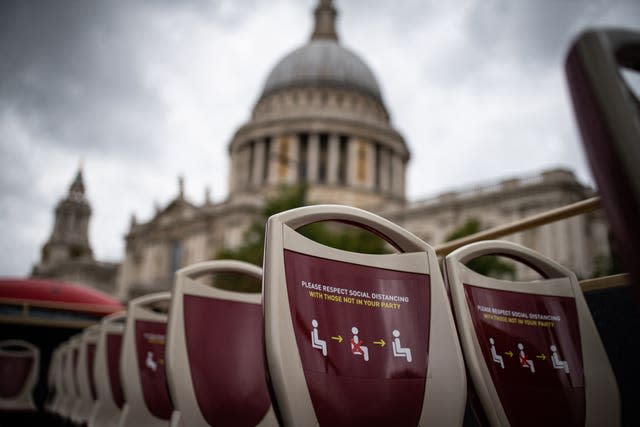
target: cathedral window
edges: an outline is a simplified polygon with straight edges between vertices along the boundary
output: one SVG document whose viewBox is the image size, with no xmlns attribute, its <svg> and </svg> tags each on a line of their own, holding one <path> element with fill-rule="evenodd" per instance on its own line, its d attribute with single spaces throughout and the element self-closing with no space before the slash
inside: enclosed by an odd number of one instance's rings
<svg viewBox="0 0 640 427">
<path fill-rule="evenodd" d="M 308 146 L 309 134 L 303 133 L 298 136 L 299 140 L 298 176 L 298 180 L 302 182 L 307 181 L 308 175 L 307 166 Z"/>
<path fill-rule="evenodd" d="M 318 170 L 318 182 L 323 183 L 327 182 L 328 166 L 328 134 L 320 134 L 319 139 L 319 147 Z"/>
<path fill-rule="evenodd" d="M 366 162 L 367 158 L 366 147 L 365 143 L 360 142 L 358 148 L 358 166 L 357 171 L 358 181 L 361 182 L 365 181 L 366 177 Z"/>
<path fill-rule="evenodd" d="M 72 246 L 70 249 L 70 257 L 71 259 L 75 259 L 79 258 L 82 254 L 83 251 L 81 247 L 77 246 Z"/>
<path fill-rule="evenodd" d="M 250 141 L 248 145 L 249 156 L 248 167 L 248 184 L 251 185 L 253 181 L 254 172 L 255 154 L 255 143 L 254 141 Z"/>
<path fill-rule="evenodd" d="M 76 225 L 76 217 L 74 213 L 70 212 L 68 215 L 66 226 L 72 232 Z"/>
<path fill-rule="evenodd" d="M 178 270 L 181 266 L 182 250 L 182 245 L 180 241 L 172 241 L 170 248 L 170 272 L 173 273 Z"/>
</svg>

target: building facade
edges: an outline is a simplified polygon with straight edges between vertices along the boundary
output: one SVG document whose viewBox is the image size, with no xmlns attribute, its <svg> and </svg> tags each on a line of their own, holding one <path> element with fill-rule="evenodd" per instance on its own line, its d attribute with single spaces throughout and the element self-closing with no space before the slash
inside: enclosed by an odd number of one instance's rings
<svg viewBox="0 0 640 427">
<path fill-rule="evenodd" d="M 266 197 L 276 192 L 282 184 L 306 183 L 310 203 L 338 203 L 367 209 L 398 223 L 433 245 L 440 243 L 453 231 L 471 219 L 478 220 L 485 228 L 506 223 L 589 197 L 593 191 L 580 183 L 569 170 L 553 170 L 529 177 L 518 177 L 468 190 L 450 191 L 428 200 L 407 201 L 405 195 L 405 175 L 411 153 L 402 135 L 394 128 L 374 74 L 362 59 L 341 44 L 336 29 L 337 12 L 330 0 L 320 0 L 314 12 L 315 22 L 309 41 L 280 60 L 267 77 L 263 90 L 253 108 L 250 120 L 236 131 L 228 146 L 230 164 L 229 193 L 225 202 L 196 205 L 185 198 L 181 178 L 175 199 L 144 223 L 132 218 L 126 237 L 126 250 L 117 281 L 117 296 L 123 299 L 154 291 L 169 289 L 176 269 L 192 263 L 212 259 L 221 248 L 240 246 L 245 231 L 258 215 Z M 510 239 L 548 255 L 585 277 L 591 275 L 594 258 L 608 255 L 607 229 L 602 216 L 596 213 L 577 217 L 514 235 Z"/>
</svg>

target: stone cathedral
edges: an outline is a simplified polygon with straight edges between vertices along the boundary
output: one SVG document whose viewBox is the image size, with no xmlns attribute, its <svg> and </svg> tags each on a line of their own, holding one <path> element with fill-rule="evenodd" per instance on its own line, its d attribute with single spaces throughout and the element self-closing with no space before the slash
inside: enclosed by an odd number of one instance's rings
<svg viewBox="0 0 640 427">
<path fill-rule="evenodd" d="M 315 20 L 309 41 L 280 60 L 269 74 L 248 121 L 236 131 L 228 146 L 230 164 L 229 193 L 225 202 L 213 203 L 208 199 L 200 206 L 185 199 L 182 178 L 175 199 L 146 221 L 139 221 L 133 216 L 126 237 L 126 252 L 110 292 L 123 299 L 146 293 L 170 288 L 174 270 L 192 263 L 211 259 L 220 248 L 238 246 L 246 229 L 256 217 L 265 199 L 283 184 L 307 183 L 309 202 L 347 204 L 372 211 L 403 226 L 432 245 L 442 242 L 447 235 L 471 218 L 478 219 L 484 227 L 496 226 L 593 196 L 592 190 L 578 182 L 571 171 L 560 169 L 546 171 L 538 175 L 512 178 L 488 186 L 458 191 L 452 189 L 430 200 L 408 201 L 405 197 L 405 174 L 411 155 L 408 144 L 393 125 L 376 78 L 365 62 L 342 43 L 336 30 L 337 11 L 330 0 L 320 0 L 314 11 Z M 513 235 L 509 239 L 544 253 L 572 269 L 581 277 L 590 277 L 596 257 L 608 256 L 607 227 L 600 213 L 591 213 Z"/>
</svg>

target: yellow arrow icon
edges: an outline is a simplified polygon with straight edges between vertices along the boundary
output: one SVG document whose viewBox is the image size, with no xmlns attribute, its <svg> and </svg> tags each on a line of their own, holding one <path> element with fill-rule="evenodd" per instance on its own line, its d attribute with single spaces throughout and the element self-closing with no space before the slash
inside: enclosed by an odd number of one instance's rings
<svg viewBox="0 0 640 427">
<path fill-rule="evenodd" d="M 539 355 L 536 355 L 537 358 L 544 360 L 546 359 L 546 356 L 543 354 Z"/>
<path fill-rule="evenodd" d="M 513 352 L 509 351 L 505 352 L 504 353 L 504 354 L 510 356 L 508 357 L 513 357 Z"/>
<path fill-rule="evenodd" d="M 378 340 L 380 341 L 374 341 L 373 343 L 382 346 L 380 347 L 384 347 L 386 343 L 385 342 L 383 339 Z"/>
<path fill-rule="evenodd" d="M 338 337 L 333 337 L 332 335 L 331 339 L 338 341 L 338 343 L 341 343 L 343 341 L 343 337 L 340 335 L 336 336 Z"/>
</svg>

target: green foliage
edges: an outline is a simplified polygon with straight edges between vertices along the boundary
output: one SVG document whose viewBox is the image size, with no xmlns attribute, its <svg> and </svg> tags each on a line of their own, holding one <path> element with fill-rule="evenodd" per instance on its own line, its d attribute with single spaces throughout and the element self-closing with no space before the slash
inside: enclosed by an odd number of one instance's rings
<svg viewBox="0 0 640 427">
<path fill-rule="evenodd" d="M 605 255 L 599 255 L 594 258 L 593 262 L 594 268 L 592 273 L 591 278 L 595 278 L 618 274 L 625 272 L 621 267 L 618 257 L 613 254 L 609 256 Z"/>
<path fill-rule="evenodd" d="M 332 247 L 348 251 L 355 252 L 373 254 L 382 254 L 391 252 L 385 241 L 371 232 L 352 226 L 341 224 L 334 224 L 316 223 L 305 226 L 298 230 L 303 235 L 319 243 Z"/>
<path fill-rule="evenodd" d="M 265 228 L 267 219 L 274 214 L 306 205 L 306 186 L 302 185 L 283 187 L 276 196 L 268 199 L 265 204 L 258 219 L 253 222 L 243 236 L 243 244 L 236 249 L 224 248 L 216 254 L 216 259 L 235 259 L 262 266 Z M 336 248 L 354 252 L 378 254 L 391 252 L 385 241 L 371 233 L 356 227 L 331 223 L 314 223 L 301 228 L 298 231 L 305 236 L 319 243 Z M 234 280 L 217 278 L 214 286 L 226 289 L 249 292 L 259 292 L 260 284 L 250 283 L 235 276 Z"/>
<path fill-rule="evenodd" d="M 481 231 L 481 226 L 479 221 L 474 218 L 469 218 L 462 226 L 455 230 L 446 237 L 446 241 L 450 241 L 454 240 L 474 234 Z"/>
<path fill-rule="evenodd" d="M 516 271 L 512 263 L 506 262 L 498 256 L 481 256 L 473 260 L 466 264 L 469 268 L 478 273 L 486 276 L 499 278 L 504 277 L 509 277 L 514 278 Z M 460 227 L 447 236 L 446 241 L 454 240 L 477 233 L 482 229 L 481 223 L 476 218 L 470 218 Z"/>
</svg>

